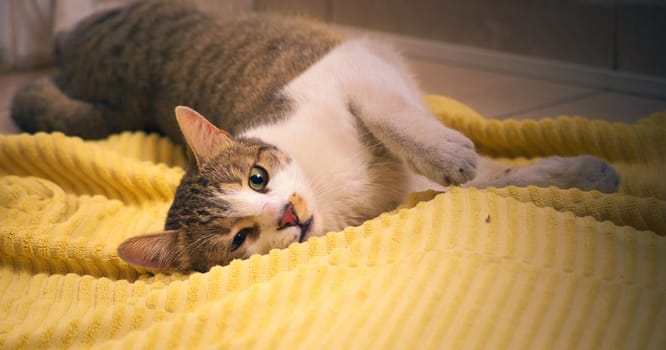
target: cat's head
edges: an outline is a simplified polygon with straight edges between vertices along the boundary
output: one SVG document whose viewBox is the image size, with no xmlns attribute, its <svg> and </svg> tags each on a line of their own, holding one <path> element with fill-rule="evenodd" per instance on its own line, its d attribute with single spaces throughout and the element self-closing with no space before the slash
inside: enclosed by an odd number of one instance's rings
<svg viewBox="0 0 666 350">
<path fill-rule="evenodd" d="M 206 271 L 214 265 L 227 265 L 231 260 L 247 258 L 253 254 L 263 254 L 275 248 L 284 248 L 294 242 L 301 242 L 313 235 L 321 234 L 313 196 L 301 170 L 287 154 L 273 146 L 253 138 L 234 138 L 210 123 L 195 111 L 186 107 L 176 107 L 176 114 L 178 123 L 196 163 L 182 179 L 168 214 L 165 231 L 129 238 L 118 247 L 119 257 L 131 264 L 156 269 L 189 270 Z"/>
</svg>

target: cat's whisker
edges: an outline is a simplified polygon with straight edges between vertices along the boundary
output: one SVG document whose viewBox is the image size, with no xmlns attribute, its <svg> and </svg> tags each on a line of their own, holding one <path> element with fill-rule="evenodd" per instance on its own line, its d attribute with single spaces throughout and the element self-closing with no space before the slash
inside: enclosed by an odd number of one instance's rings
<svg viewBox="0 0 666 350">
<path fill-rule="evenodd" d="M 212 245 L 208 243 L 212 239 L 214 235 L 212 234 L 202 234 L 192 241 L 189 246 L 192 250 L 196 251 L 200 249 L 201 247 L 208 248 Z"/>
</svg>

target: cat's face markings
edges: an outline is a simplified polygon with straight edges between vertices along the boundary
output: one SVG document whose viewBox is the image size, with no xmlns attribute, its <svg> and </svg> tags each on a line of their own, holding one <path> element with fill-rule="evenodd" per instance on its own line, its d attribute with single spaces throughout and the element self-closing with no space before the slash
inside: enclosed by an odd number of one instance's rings
<svg viewBox="0 0 666 350">
<path fill-rule="evenodd" d="M 253 254 L 262 254 L 276 248 L 283 248 L 294 242 L 302 241 L 310 236 L 316 227 L 313 225 L 315 212 L 313 198 L 301 171 L 284 153 L 273 147 L 262 146 L 257 150 L 256 159 L 245 165 L 246 171 L 245 179 L 240 187 L 232 187 L 227 186 L 221 191 L 215 194 L 215 199 L 229 208 L 231 216 L 245 218 L 254 224 L 254 230 L 259 232 L 255 240 L 247 241 L 241 247 L 241 258 L 248 257 Z"/>
<path fill-rule="evenodd" d="M 179 186 L 167 219 L 167 232 L 132 237 L 121 244 L 118 249 L 119 257 L 132 264 L 155 269 L 166 269 L 207 271 L 213 265 L 225 265 L 237 258 L 247 258 L 251 255 L 267 253 L 272 249 L 284 248 L 294 242 L 304 241 L 320 229 L 312 194 L 300 168 L 282 151 L 257 139 L 245 138 L 234 139 L 208 122 L 196 112 L 186 107 L 178 107 L 176 113 L 187 143 L 195 158 L 197 165 L 196 171 L 188 172 Z"/>
</svg>

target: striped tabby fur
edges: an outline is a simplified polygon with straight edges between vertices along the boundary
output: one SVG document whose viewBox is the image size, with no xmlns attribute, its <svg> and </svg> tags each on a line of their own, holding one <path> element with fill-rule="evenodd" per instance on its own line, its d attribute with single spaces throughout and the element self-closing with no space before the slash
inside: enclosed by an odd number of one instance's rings
<svg viewBox="0 0 666 350">
<path fill-rule="evenodd" d="M 188 146 L 193 162 L 179 185 L 163 232 L 131 237 L 119 245 L 118 255 L 129 263 L 150 268 L 207 271 L 211 266 L 228 264 L 232 259 L 245 258 L 365 221 L 398 205 L 410 191 L 467 183 L 476 187 L 530 184 L 615 191 L 620 178 L 606 163 L 593 157 L 551 158 L 523 167 L 508 168 L 483 158 L 478 161 L 472 142 L 463 135 L 440 124 L 422 103 L 421 95 L 400 58 L 391 48 L 367 40 L 344 39 L 321 25 L 301 19 L 252 14 L 215 20 L 180 2 L 144 1 L 91 16 L 57 39 L 57 75 L 28 84 L 17 93 L 12 104 L 12 118 L 26 131 L 58 131 L 87 138 L 98 138 L 127 129 L 157 131 Z"/>
</svg>

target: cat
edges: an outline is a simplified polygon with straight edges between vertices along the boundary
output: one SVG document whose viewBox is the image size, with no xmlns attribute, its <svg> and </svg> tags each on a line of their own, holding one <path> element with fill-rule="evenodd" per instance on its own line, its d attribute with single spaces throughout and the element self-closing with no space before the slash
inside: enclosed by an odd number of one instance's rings
<svg viewBox="0 0 666 350">
<path fill-rule="evenodd" d="M 453 184 L 479 187 L 517 185 L 559 186 L 611 192 L 618 190 L 619 175 L 606 161 L 590 156 L 547 158 L 527 166 L 510 168 L 477 155 L 473 144 L 466 136 L 439 123 L 422 103 L 421 94 L 399 54 L 389 46 L 365 39 L 344 38 L 323 24 L 304 19 L 255 14 L 213 19 L 182 2 L 144 1 L 90 16 L 70 31 L 59 36 L 56 44 L 57 74 L 22 87 L 13 98 L 11 118 L 25 131 L 60 131 L 85 138 L 99 138 L 125 130 L 157 131 L 186 146 L 192 162 L 178 187 L 167 217 L 164 231 L 130 237 L 118 246 L 118 255 L 128 263 L 156 270 L 200 271 L 299 242 L 364 221 L 397 207 L 410 192 L 429 189 L 444 190 Z"/>
</svg>

